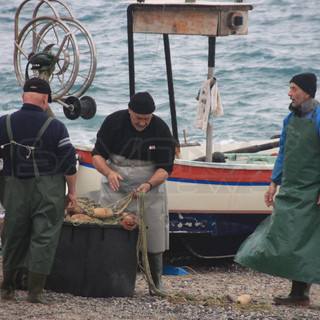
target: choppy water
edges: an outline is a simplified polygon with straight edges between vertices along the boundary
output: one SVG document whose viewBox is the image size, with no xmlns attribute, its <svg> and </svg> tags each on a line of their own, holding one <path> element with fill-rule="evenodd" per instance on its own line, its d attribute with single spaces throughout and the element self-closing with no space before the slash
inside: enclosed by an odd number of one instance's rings
<svg viewBox="0 0 320 320">
<path fill-rule="evenodd" d="M 280 132 L 283 119 L 290 101 L 287 95 L 289 81 L 294 74 L 302 72 L 315 72 L 320 79 L 320 13 L 319 0 L 300 1 L 294 0 L 256 0 L 254 4 L 254 9 L 249 12 L 249 34 L 245 36 L 218 37 L 216 47 L 216 62 L 215 75 L 218 80 L 225 115 L 214 120 L 214 141 L 220 143 L 265 139 Z M 92 34 L 98 52 L 98 65 L 95 80 L 86 94 L 96 99 L 98 109 L 95 117 L 90 120 L 78 119 L 74 121 L 69 120 L 64 116 L 61 105 L 55 103 L 51 106 L 57 117 L 66 124 L 73 142 L 91 146 L 94 142 L 96 133 L 106 115 L 118 109 L 126 108 L 129 97 L 127 54 L 126 11 L 127 4 L 113 0 L 90 0 L 90 7 L 87 0 L 64 0 L 75 16 Z M 206 133 L 193 128 L 197 104 L 195 97 L 207 76 L 207 38 L 199 36 L 170 36 L 171 53 L 180 140 L 183 140 L 183 129 L 186 129 L 188 142 L 195 141 L 204 142 Z M 149 91 L 153 96 L 157 105 L 156 114 L 160 115 L 171 127 L 162 35 L 143 35 L 135 34 L 136 80 L 136 91 Z M 6 1 L 2 0 L 0 8 L 0 90 L 1 94 L 0 115 L 17 110 L 21 105 L 21 88 L 16 79 L 13 63 L 14 16 L 21 0 Z"/>
</svg>

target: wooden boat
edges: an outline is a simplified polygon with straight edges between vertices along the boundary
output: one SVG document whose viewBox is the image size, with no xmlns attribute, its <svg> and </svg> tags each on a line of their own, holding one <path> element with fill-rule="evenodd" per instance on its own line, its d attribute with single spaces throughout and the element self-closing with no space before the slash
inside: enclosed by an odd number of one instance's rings
<svg viewBox="0 0 320 320">
<path fill-rule="evenodd" d="M 264 194 L 270 182 L 270 177 L 276 157 L 277 148 L 273 148 L 267 153 L 227 153 L 233 145 L 226 145 L 219 148 L 227 152 L 223 153 L 226 162 L 208 162 L 193 160 L 205 148 L 200 146 L 181 147 L 180 159 L 175 160 L 174 169 L 167 182 L 170 229 L 172 243 L 182 244 L 197 256 L 208 258 L 234 255 L 240 244 L 271 211 L 264 203 Z M 77 187 L 78 196 L 85 195 L 98 199 L 102 175 L 92 165 L 91 148 L 76 146 L 80 161 L 78 172 Z M 277 141 L 263 141 L 262 145 L 271 144 L 277 145 Z"/>
</svg>

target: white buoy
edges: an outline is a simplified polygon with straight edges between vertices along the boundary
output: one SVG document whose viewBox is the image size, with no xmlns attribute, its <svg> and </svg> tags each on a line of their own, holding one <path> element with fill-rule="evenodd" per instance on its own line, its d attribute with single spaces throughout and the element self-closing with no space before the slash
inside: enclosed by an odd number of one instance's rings
<svg viewBox="0 0 320 320">
<path fill-rule="evenodd" d="M 252 299 L 250 295 L 246 294 L 245 295 L 241 295 L 238 297 L 237 298 L 235 301 L 237 302 L 235 303 L 244 304 L 248 304 L 250 303 Z"/>
</svg>

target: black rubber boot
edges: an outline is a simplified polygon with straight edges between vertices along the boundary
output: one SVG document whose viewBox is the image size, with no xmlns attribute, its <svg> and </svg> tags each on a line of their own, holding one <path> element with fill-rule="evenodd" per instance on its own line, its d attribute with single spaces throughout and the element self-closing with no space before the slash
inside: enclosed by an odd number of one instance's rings
<svg viewBox="0 0 320 320">
<path fill-rule="evenodd" d="M 1 286 L 1 299 L 4 300 L 9 300 L 13 298 L 15 294 L 16 284 L 16 277 L 18 270 L 11 270 L 7 271 L 3 270 L 3 280 Z"/>
<path fill-rule="evenodd" d="M 31 272 L 29 272 L 28 281 L 28 295 L 26 301 L 32 303 L 39 303 L 47 305 L 51 305 L 55 304 L 55 302 L 51 300 L 45 298 L 44 295 L 43 291 L 47 275 Z"/>
<path fill-rule="evenodd" d="M 148 257 L 150 268 L 152 278 L 156 288 L 161 291 L 164 291 L 162 285 L 162 279 L 163 259 L 163 253 L 161 252 L 159 253 L 148 253 Z M 156 293 L 150 287 L 149 291 L 151 295 L 156 295 Z"/>
<path fill-rule="evenodd" d="M 306 306 L 310 305 L 309 293 L 311 285 L 310 283 L 302 282 L 293 280 L 292 282 L 292 286 L 290 294 L 286 297 L 282 296 L 278 296 L 273 299 L 276 304 L 287 305 L 297 305 Z"/>
<path fill-rule="evenodd" d="M 16 280 L 16 289 L 21 290 L 27 291 L 28 289 L 28 274 L 29 272 L 27 268 L 23 267 L 21 268 L 19 268 L 17 273 Z"/>
</svg>

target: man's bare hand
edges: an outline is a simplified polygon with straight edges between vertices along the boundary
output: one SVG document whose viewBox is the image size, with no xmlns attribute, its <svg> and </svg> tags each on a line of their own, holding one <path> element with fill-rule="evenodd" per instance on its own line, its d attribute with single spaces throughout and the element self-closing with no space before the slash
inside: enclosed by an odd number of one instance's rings
<svg viewBox="0 0 320 320">
<path fill-rule="evenodd" d="M 68 210 L 72 210 L 76 207 L 77 203 L 77 199 L 75 194 L 71 193 L 68 193 L 65 198 L 65 206 Z"/>
<path fill-rule="evenodd" d="M 273 182 L 272 181 L 267 191 L 264 196 L 266 205 L 269 207 L 270 206 L 274 206 L 274 196 L 277 190 L 277 185 Z"/>
<path fill-rule="evenodd" d="M 141 184 L 138 188 L 133 190 L 132 193 L 133 197 L 136 198 L 137 198 L 137 193 L 138 191 L 142 191 L 146 193 L 147 192 L 151 190 L 151 185 L 148 183 L 145 183 Z"/>
<path fill-rule="evenodd" d="M 124 180 L 121 175 L 116 172 L 117 171 L 111 170 L 110 171 L 107 176 L 107 177 L 109 184 L 110 188 L 114 191 L 118 191 L 119 189 L 119 179 L 123 181 Z"/>
</svg>

